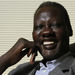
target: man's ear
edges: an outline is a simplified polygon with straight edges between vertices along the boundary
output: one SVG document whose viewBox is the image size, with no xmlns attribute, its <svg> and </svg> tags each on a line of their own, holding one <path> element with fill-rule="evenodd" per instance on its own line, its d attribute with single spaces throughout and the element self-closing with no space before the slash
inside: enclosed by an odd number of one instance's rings
<svg viewBox="0 0 75 75">
<path fill-rule="evenodd" d="M 73 31 L 68 29 L 68 35 L 71 36 L 73 35 Z"/>
<path fill-rule="evenodd" d="M 69 37 L 73 35 L 73 32 L 71 27 L 67 27 L 66 25 L 66 30 Z"/>
</svg>

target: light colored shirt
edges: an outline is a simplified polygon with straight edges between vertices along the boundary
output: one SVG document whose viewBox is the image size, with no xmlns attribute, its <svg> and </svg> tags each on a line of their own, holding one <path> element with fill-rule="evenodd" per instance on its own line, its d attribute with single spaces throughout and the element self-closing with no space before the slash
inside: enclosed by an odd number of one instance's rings
<svg viewBox="0 0 75 75">
<path fill-rule="evenodd" d="M 40 64 L 40 70 L 37 70 L 35 75 L 48 75 L 49 73 L 50 72 L 57 66 L 61 63 L 56 63 L 55 65 L 56 60 L 52 60 L 54 61 L 49 61 L 46 63 L 46 67 L 41 61 Z"/>
<path fill-rule="evenodd" d="M 62 61 L 63 61 L 66 56 L 68 56 L 69 53 L 68 53 L 64 55 L 63 56 L 56 60 L 49 61 L 46 63 L 46 67 L 41 61 L 40 64 L 40 69 L 36 71 L 35 75 L 47 75 L 54 69 L 59 65 L 60 65 Z"/>
</svg>

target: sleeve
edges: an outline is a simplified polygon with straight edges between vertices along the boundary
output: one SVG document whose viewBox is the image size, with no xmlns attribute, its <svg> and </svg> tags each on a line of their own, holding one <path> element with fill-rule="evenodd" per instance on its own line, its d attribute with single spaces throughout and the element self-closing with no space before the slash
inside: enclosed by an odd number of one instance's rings
<svg viewBox="0 0 75 75">
<path fill-rule="evenodd" d="M 26 75 L 26 74 L 28 71 L 27 72 L 28 68 L 26 67 L 29 67 L 29 63 L 23 63 L 25 64 L 21 64 L 16 68 L 11 71 L 10 71 L 8 75 Z"/>
<path fill-rule="evenodd" d="M 70 44 L 70 45 L 69 48 L 70 46 L 70 51 L 75 58 L 75 43 L 72 44 Z"/>
<path fill-rule="evenodd" d="M 69 75 L 75 75 L 75 60 L 74 60 L 69 72 Z"/>
</svg>

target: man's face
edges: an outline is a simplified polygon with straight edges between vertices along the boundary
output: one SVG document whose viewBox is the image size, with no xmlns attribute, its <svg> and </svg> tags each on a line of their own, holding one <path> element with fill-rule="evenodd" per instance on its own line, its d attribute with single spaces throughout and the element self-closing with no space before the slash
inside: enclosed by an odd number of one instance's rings
<svg viewBox="0 0 75 75">
<path fill-rule="evenodd" d="M 68 38 L 66 30 L 64 20 L 62 17 L 62 14 L 60 10 L 59 9 L 59 8 L 51 6 L 52 7 L 48 7 L 46 6 L 41 8 L 40 8 L 36 14 L 34 20 L 34 25 L 33 34 L 33 38 L 35 43 L 38 47 L 39 51 L 43 57 L 43 58 L 47 60 L 51 60 L 59 57 L 65 53 L 67 52 L 69 44 L 69 36 Z"/>
</svg>

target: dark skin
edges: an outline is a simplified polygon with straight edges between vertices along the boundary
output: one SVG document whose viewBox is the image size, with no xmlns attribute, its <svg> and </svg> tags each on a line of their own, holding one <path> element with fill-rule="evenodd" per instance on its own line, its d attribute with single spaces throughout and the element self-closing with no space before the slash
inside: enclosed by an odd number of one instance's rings
<svg viewBox="0 0 75 75">
<path fill-rule="evenodd" d="M 23 38 L 20 38 L 12 48 L 6 53 L 2 56 L 0 58 L 0 66 L 1 64 L 0 69 L 0 75 L 9 67 L 17 63 L 18 62 L 26 55 L 29 57 L 31 55 L 32 55 L 30 61 L 31 64 L 33 64 L 36 56 L 37 54 L 35 50 L 36 50 L 33 42 L 31 41 L 29 41 Z"/>
<path fill-rule="evenodd" d="M 43 57 L 44 61 L 45 64 L 47 61 L 48 61 L 58 58 L 69 51 L 69 35 L 68 37 L 69 33 L 68 35 L 67 30 L 65 26 L 64 19 L 62 17 L 62 13 L 59 8 L 53 6 L 49 7 L 47 6 L 43 6 L 45 7 L 40 8 L 37 13 L 34 19 L 34 24 L 33 37 L 34 41 L 37 45 L 39 49 L 39 51 Z"/>
<path fill-rule="evenodd" d="M 59 9 L 55 7 L 43 7 L 39 9 L 34 18 L 34 22 L 33 35 L 33 39 L 34 41 L 32 42 L 27 40 L 23 38 L 19 39 L 13 47 L 6 53 L 4 55 L 0 57 L 0 75 L 10 66 L 14 65 L 15 64 L 21 60 L 25 55 L 30 56 L 32 53 L 32 56 L 30 60 L 31 64 L 33 64 L 35 60 L 35 58 L 37 54 L 37 49 L 40 52 L 43 57 L 44 61 L 43 63 L 45 64 L 48 61 L 58 58 L 69 51 L 66 50 L 69 50 L 69 38 L 68 34 L 69 35 L 66 30 L 68 29 L 65 29 L 65 25 L 63 24 L 65 24 L 62 17 L 61 18 L 61 13 Z"/>
</svg>

